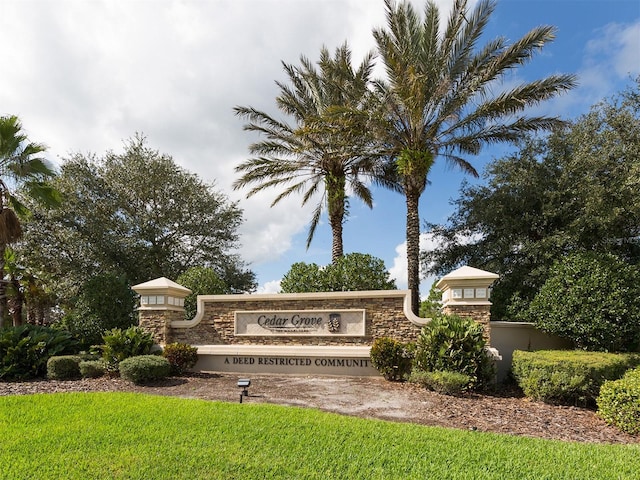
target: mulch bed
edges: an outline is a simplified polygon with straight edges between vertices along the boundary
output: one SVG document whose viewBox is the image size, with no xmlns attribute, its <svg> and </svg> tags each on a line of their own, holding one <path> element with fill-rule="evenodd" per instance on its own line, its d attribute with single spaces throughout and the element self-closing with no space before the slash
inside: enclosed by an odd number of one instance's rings
<svg viewBox="0 0 640 480">
<path fill-rule="evenodd" d="M 243 398 L 243 403 L 268 403 L 313 408 L 336 413 L 360 417 L 499 433 L 576 442 L 631 444 L 640 444 L 640 438 L 623 433 L 605 423 L 592 409 L 577 407 L 553 405 L 528 400 L 515 388 L 505 388 L 495 394 L 475 394 L 458 397 L 447 396 L 425 390 L 413 384 L 388 382 L 379 377 L 342 377 L 270 375 L 250 375 L 252 382 L 248 397 Z M 39 380 L 20 382 L 0 382 L 0 396 L 43 393 L 108 391 L 131 392 L 230 402 L 239 402 L 240 390 L 237 386 L 237 379 L 247 375 L 234 374 L 192 373 L 181 377 L 173 377 L 143 386 L 134 385 L 119 378 L 106 378 L 65 381 Z"/>
</svg>

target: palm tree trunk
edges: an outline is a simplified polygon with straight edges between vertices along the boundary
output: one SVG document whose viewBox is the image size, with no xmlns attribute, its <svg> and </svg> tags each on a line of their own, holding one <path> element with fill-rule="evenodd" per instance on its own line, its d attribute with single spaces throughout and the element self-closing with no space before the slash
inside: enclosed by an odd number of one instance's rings
<svg viewBox="0 0 640 480">
<path fill-rule="evenodd" d="M 419 315 L 420 299 L 420 292 L 419 288 L 420 280 L 419 272 L 420 238 L 419 209 L 418 207 L 420 195 L 412 192 L 406 192 L 407 219 L 406 228 L 407 250 L 407 264 L 408 286 L 411 293 L 411 308 L 413 313 Z"/>
<path fill-rule="evenodd" d="M 4 254 L 6 249 L 6 244 L 0 243 L 0 328 L 5 325 L 5 320 L 8 320 L 9 315 L 7 295 L 7 285 L 5 282 L 4 277 L 5 263 L 4 258 L 5 258 Z"/>
<path fill-rule="evenodd" d="M 20 285 L 20 281 L 12 275 L 10 281 L 12 293 L 12 297 L 7 301 L 8 308 L 12 321 L 14 327 L 22 325 L 24 323 L 23 318 L 23 305 L 25 301 L 25 297 Z"/>
<path fill-rule="evenodd" d="M 342 174 L 336 175 L 328 175 L 326 178 L 327 202 L 329 221 L 332 232 L 332 262 L 334 263 L 338 260 L 343 257 L 343 224 L 345 213 L 345 196 L 346 178 Z"/>
<path fill-rule="evenodd" d="M 331 225 L 332 233 L 332 263 L 334 263 L 343 257 L 343 226 L 342 221 L 337 221 Z"/>
</svg>

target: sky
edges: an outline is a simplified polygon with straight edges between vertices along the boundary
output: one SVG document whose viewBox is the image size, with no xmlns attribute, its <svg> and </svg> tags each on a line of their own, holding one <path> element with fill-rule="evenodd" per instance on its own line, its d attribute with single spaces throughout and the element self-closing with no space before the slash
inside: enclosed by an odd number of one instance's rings
<svg viewBox="0 0 640 480">
<path fill-rule="evenodd" d="M 352 49 L 354 64 L 375 47 L 371 29 L 385 26 L 384 0 L 0 0 L 0 115 L 18 115 L 30 140 L 48 145 L 47 157 L 58 166 L 73 153 L 123 152 L 123 142 L 137 133 L 146 135 L 148 146 L 172 157 L 177 163 L 222 191 L 243 210 L 244 221 L 239 231 L 241 245 L 238 253 L 256 275 L 261 293 L 278 292 L 278 282 L 295 261 L 325 265 L 331 261 L 331 232 L 325 215 L 308 251 L 305 246 L 312 205 L 302 209 L 300 197 L 291 197 L 270 208 L 278 190 L 267 191 L 247 199 L 245 191 L 234 191 L 231 186 L 237 175 L 233 168 L 249 157 L 247 146 L 257 138 L 243 130 L 243 121 L 234 116 L 233 106 L 251 106 L 285 120 L 274 105 L 278 90 L 275 81 L 286 81 L 281 62 L 298 65 L 302 54 L 315 63 L 323 46 L 332 51 L 346 41 Z M 556 40 L 537 53 L 530 63 L 503 80 L 507 85 L 560 73 L 577 74 L 579 87 L 536 108 L 537 113 L 575 119 L 598 102 L 624 89 L 640 72 L 640 0 L 500 0 L 486 30 L 486 40 L 502 36 L 513 42 L 538 25 L 556 26 Z M 383 260 L 399 288 L 406 289 L 405 206 L 402 195 L 375 188 L 373 210 L 354 198 L 344 229 L 344 251 L 370 254 Z M 444 223 L 453 211 L 451 200 L 456 198 L 464 175 L 437 160 L 420 203 L 421 222 Z M 485 150 L 469 160 L 480 173 L 492 159 L 505 155 L 508 148 Z M 424 278 L 420 292 L 426 296 L 434 278 Z M 453 0 L 436 0 L 442 12 L 448 12 Z M 422 248 L 434 248 L 433 240 L 425 233 Z M 425 1 L 410 0 L 421 14 Z"/>
</svg>

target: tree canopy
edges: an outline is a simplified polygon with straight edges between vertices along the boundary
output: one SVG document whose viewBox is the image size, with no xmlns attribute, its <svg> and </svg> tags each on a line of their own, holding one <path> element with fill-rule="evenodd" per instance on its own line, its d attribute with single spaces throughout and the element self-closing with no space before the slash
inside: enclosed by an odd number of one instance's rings
<svg viewBox="0 0 640 480">
<path fill-rule="evenodd" d="M 339 291 L 391 290 L 396 288 L 395 282 L 391 278 L 382 260 L 367 254 L 357 253 L 350 253 L 325 266 L 320 266 L 314 263 L 309 264 L 302 262 L 295 263 L 283 277 L 280 286 L 283 293 L 322 292 Z"/>
<path fill-rule="evenodd" d="M 521 143 L 518 151 L 494 161 L 486 168 L 485 183 L 478 185 L 464 184 L 454 204 L 455 210 L 447 224 L 429 226 L 442 246 L 424 256 L 426 266 L 432 265 L 431 273 L 441 274 L 465 263 L 497 273 L 501 275 L 492 292 L 494 319 L 526 320 L 521 315 L 547 279 L 552 265 L 572 252 L 587 251 L 614 254 L 630 264 L 640 264 L 640 112 L 640 78 L 635 84 L 619 94 L 592 107 L 589 113 L 578 118 L 570 125 L 543 138 L 530 137 Z"/>
<path fill-rule="evenodd" d="M 63 194 L 64 202 L 56 209 L 34 208 L 34 219 L 28 223 L 23 251 L 29 251 L 29 261 L 33 264 L 46 267 L 50 277 L 65 291 L 76 292 L 86 281 L 97 273 L 107 271 L 115 275 L 123 275 L 130 285 L 163 276 L 174 279 L 190 267 L 201 266 L 213 268 L 233 291 L 252 291 L 255 287 L 255 278 L 233 251 L 238 245 L 237 229 L 242 221 L 242 212 L 238 205 L 193 174 L 178 166 L 171 157 L 148 147 L 143 136 L 138 135 L 125 142 L 123 153 L 108 152 L 103 156 L 76 154 L 65 160 L 53 185 Z"/>
<path fill-rule="evenodd" d="M 229 294 L 233 293 L 229 287 L 214 269 L 205 267 L 191 267 L 180 275 L 176 280 L 177 283 L 191 290 L 191 292 L 185 299 L 184 304 L 186 320 L 193 320 L 197 311 L 197 295 Z"/>
</svg>

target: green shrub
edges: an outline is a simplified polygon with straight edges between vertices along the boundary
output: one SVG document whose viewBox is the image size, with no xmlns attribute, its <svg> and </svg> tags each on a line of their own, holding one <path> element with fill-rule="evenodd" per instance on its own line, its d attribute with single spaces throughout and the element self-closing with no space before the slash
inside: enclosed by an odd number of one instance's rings
<svg viewBox="0 0 640 480">
<path fill-rule="evenodd" d="M 180 375 L 189 369 L 194 367 L 198 359 L 197 348 L 184 343 L 173 343 L 165 345 L 165 346 L 161 355 L 168 360 L 172 368 L 172 374 Z"/>
<path fill-rule="evenodd" d="M 47 369 L 47 361 L 51 356 L 77 353 L 77 343 L 69 332 L 42 326 L 27 324 L 20 326 L 0 329 L 0 379 L 25 379 L 45 376 Z"/>
<path fill-rule="evenodd" d="M 81 376 L 79 365 L 81 361 L 81 357 L 77 355 L 66 355 L 64 356 L 54 356 L 49 358 L 47 362 L 47 378 L 55 380 L 65 380 L 76 379 Z"/>
<path fill-rule="evenodd" d="M 137 384 L 143 383 L 167 377 L 171 372 L 171 365 L 167 359 L 156 355 L 142 355 L 126 358 L 119 363 L 119 371 L 122 378 Z"/>
<path fill-rule="evenodd" d="M 113 372 L 118 371 L 118 366 L 120 362 L 130 357 L 150 354 L 154 345 L 154 341 L 152 335 L 140 327 L 129 327 L 125 331 L 117 328 L 106 332 L 103 336 L 104 343 L 101 347 L 102 351 L 102 358 L 105 363 L 107 371 Z"/>
<path fill-rule="evenodd" d="M 471 380 L 469 387 L 474 388 L 486 387 L 494 378 L 494 363 L 485 350 L 486 342 L 484 338 L 482 325 L 470 319 L 452 315 L 437 315 L 426 325 L 422 329 L 417 342 L 415 356 L 415 369 L 428 372 L 443 371 L 457 372 L 468 376 Z"/>
<path fill-rule="evenodd" d="M 80 362 L 79 367 L 82 378 L 97 378 L 102 377 L 105 373 L 105 363 L 101 360 L 89 360 Z"/>
<path fill-rule="evenodd" d="M 527 315 L 538 327 L 547 332 L 567 338 L 574 342 L 576 348 L 598 351 L 620 352 L 637 350 L 640 345 L 640 284 L 637 280 L 639 274 L 637 268 L 612 255 L 588 253 L 579 253 L 567 257 L 553 267 L 547 280 L 531 303 Z"/>
<path fill-rule="evenodd" d="M 103 334 L 110 329 L 117 328 L 125 329 L 135 324 L 137 319 L 136 311 L 137 299 L 126 278 L 112 273 L 103 273 L 92 277 L 82 286 L 78 297 L 73 306 L 61 320 L 61 324 L 63 328 L 70 331 L 80 342 L 83 348 L 87 349 L 96 344 L 100 343 Z"/>
<path fill-rule="evenodd" d="M 411 371 L 413 356 L 415 348 L 413 344 L 408 344 L 386 337 L 382 337 L 375 340 L 371 348 L 370 355 L 373 366 L 388 380 L 395 381 L 401 381 L 407 378 Z"/>
<path fill-rule="evenodd" d="M 620 379 L 627 369 L 637 364 L 637 356 L 626 354 L 617 354 L 597 352 L 551 350 L 530 352 L 517 350 L 513 352 L 512 370 L 515 378 L 527 397 L 545 402 L 578 405 L 588 405 L 593 404 L 604 381 Z"/>
<path fill-rule="evenodd" d="M 449 395 L 459 395 L 470 387 L 472 381 L 471 377 L 463 373 L 448 371 L 428 371 L 414 370 L 411 374 L 409 381 L 420 385 L 430 390 Z"/>
<path fill-rule="evenodd" d="M 617 427 L 624 432 L 635 435 L 640 433 L 640 367 L 627 372 L 622 379 L 611 381 L 605 381 L 600 390 L 600 393 L 597 399 L 598 413 L 606 422 Z"/>
</svg>

